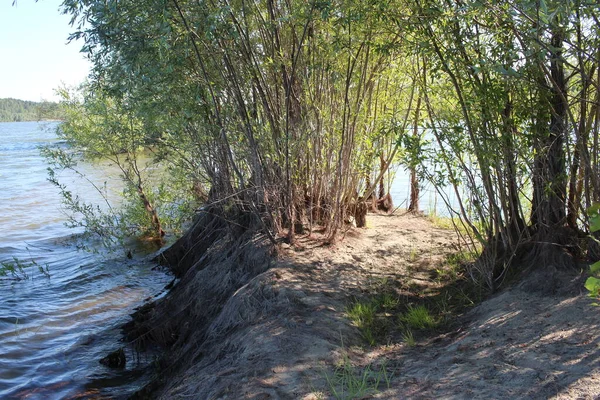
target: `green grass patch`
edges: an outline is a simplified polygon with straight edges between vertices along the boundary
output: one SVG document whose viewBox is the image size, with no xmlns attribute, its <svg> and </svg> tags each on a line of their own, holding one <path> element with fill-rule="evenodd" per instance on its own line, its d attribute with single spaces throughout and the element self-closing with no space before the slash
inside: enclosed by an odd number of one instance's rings
<svg viewBox="0 0 600 400">
<path fill-rule="evenodd" d="M 356 300 L 349 305 L 346 310 L 346 315 L 360 331 L 363 338 L 368 344 L 372 346 L 376 344 L 378 339 L 389 330 L 389 324 L 390 322 L 388 316 L 399 306 L 399 298 L 388 292 L 384 292 L 369 299 L 363 300 Z"/>
<path fill-rule="evenodd" d="M 437 322 L 433 315 L 430 312 L 424 305 L 413 307 L 415 306 L 409 306 L 407 312 L 400 316 L 400 320 L 404 323 L 410 328 L 415 329 L 431 329 L 437 327 Z"/>
<path fill-rule="evenodd" d="M 356 301 L 348 307 L 346 313 L 348 317 L 359 330 L 364 339 L 371 345 L 375 345 L 375 321 L 377 305 L 371 301 L 364 302 Z"/>
<path fill-rule="evenodd" d="M 367 398 L 379 392 L 382 387 L 389 388 L 393 373 L 388 371 L 385 363 L 377 367 L 370 364 L 363 368 L 354 367 L 348 355 L 344 352 L 343 356 L 332 374 L 326 374 L 326 379 L 329 393 L 336 399 L 345 400 Z"/>
<path fill-rule="evenodd" d="M 415 340 L 413 331 L 409 328 L 405 328 L 403 335 L 402 333 L 402 338 L 404 342 L 407 346 L 412 347 L 416 346 L 416 340 Z"/>
<path fill-rule="evenodd" d="M 395 342 L 401 342 L 411 347 L 423 338 L 452 328 L 461 313 L 482 301 L 487 293 L 481 287 L 474 284 L 468 274 L 469 265 L 477 258 L 476 252 L 466 251 L 459 251 L 446 256 L 445 260 L 429 270 L 431 282 L 416 281 L 412 279 L 394 279 L 390 277 L 382 277 L 371 278 L 363 288 L 367 296 L 352 300 L 346 309 L 346 315 L 359 330 L 361 336 L 368 345 L 372 346 Z"/>
</svg>

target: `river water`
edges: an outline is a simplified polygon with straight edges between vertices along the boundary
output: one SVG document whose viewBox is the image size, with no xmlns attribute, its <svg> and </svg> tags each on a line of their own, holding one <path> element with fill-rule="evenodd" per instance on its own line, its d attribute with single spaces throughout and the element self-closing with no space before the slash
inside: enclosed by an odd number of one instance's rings
<svg viewBox="0 0 600 400">
<path fill-rule="evenodd" d="M 66 219 L 56 188 L 47 181 L 47 166 L 38 149 L 42 145 L 61 146 L 54 134 L 57 123 L 18 122 L 0 124 L 0 262 L 9 263 L 18 260 L 26 266 L 18 281 L 10 275 L 0 278 L 0 399 L 118 398 L 142 385 L 144 378 L 139 379 L 138 367 L 148 361 L 127 353 L 127 366 L 119 371 L 100 365 L 99 360 L 110 352 L 127 345 L 120 341 L 120 326 L 127 321 L 131 312 L 150 297 L 159 295 L 172 278 L 163 272 L 152 269 L 154 265 L 143 257 L 141 249 L 131 261 L 122 256 L 79 251 L 72 240 L 78 232 L 63 225 Z M 105 182 L 119 184 L 118 173 L 107 165 L 87 165 L 80 166 L 99 186 Z M 83 181 L 65 173 L 60 178 L 89 200 L 98 200 L 99 196 Z M 49 276 L 39 271 L 39 266 L 48 267 Z"/>
</svg>

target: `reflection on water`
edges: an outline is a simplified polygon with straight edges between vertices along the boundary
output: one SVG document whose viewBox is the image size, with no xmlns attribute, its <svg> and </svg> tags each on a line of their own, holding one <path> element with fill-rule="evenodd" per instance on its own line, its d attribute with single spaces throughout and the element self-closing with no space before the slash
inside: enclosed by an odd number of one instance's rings
<svg viewBox="0 0 600 400">
<path fill-rule="evenodd" d="M 46 181 L 47 167 L 39 154 L 38 146 L 45 144 L 58 144 L 53 133 L 56 123 L 49 124 L 50 130 L 41 130 L 39 123 L 0 123 L 0 226 L 4 227 L 0 239 L 0 262 L 7 262 L 14 258 L 49 267 L 50 277 L 43 276 L 35 265 L 24 267 L 29 279 L 20 281 L 0 279 L 0 399 L 111 398 L 119 397 L 143 382 L 135 379 L 144 373 L 135 368 L 149 361 L 129 352 L 125 370 L 112 370 L 100 364 L 99 360 L 109 352 L 127 345 L 120 341 L 120 326 L 127 321 L 130 313 L 146 299 L 159 293 L 171 278 L 163 272 L 152 270 L 153 265 L 143 259 L 129 260 L 77 251 L 69 239 L 75 233 L 63 225 L 65 217 L 60 208 L 60 199 L 54 187 Z M 119 182 L 118 174 L 108 166 L 82 165 L 96 182 Z M 90 189 L 81 189 L 89 200 L 98 200 Z M 74 187 L 80 184 L 75 177 L 63 176 Z"/>
</svg>

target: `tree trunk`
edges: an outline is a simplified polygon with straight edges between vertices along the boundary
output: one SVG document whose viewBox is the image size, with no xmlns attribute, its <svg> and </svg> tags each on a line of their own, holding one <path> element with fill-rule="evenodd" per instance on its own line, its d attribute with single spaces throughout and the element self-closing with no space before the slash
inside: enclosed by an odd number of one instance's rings
<svg viewBox="0 0 600 400">
<path fill-rule="evenodd" d="M 540 142 L 541 150 L 535 161 L 536 165 L 534 172 L 534 206 L 532 220 L 537 224 L 534 228 L 542 237 L 558 226 L 564 224 L 566 216 L 566 202 L 567 176 L 565 162 L 565 143 L 567 123 L 566 83 L 562 58 L 563 32 L 555 31 L 552 36 L 551 43 L 553 51 L 551 55 L 550 66 L 550 72 L 551 86 L 549 99 L 550 111 L 550 120 L 548 134 L 542 136 Z"/>
<path fill-rule="evenodd" d="M 416 170 L 415 160 L 411 160 L 410 173 L 410 200 L 408 210 L 410 212 L 419 212 L 419 200 L 420 190 L 418 178 Z M 419 137 L 418 130 L 419 114 L 420 112 L 421 98 L 420 94 L 417 99 L 417 104 L 416 106 L 413 124 L 413 138 L 417 139 Z"/>
<path fill-rule="evenodd" d="M 419 197 L 420 191 L 418 179 L 415 166 L 410 168 L 410 201 L 408 209 L 409 212 L 419 212 Z"/>
</svg>

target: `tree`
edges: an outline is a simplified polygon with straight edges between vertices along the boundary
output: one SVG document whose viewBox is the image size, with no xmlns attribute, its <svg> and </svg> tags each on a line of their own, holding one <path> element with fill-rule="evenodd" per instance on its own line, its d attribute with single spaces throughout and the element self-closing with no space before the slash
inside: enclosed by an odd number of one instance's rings
<svg viewBox="0 0 600 400">
<path fill-rule="evenodd" d="M 161 193 L 151 188 L 160 188 L 159 178 L 151 175 L 147 167 L 160 168 L 161 157 L 152 157 L 153 146 L 157 139 L 157 135 L 152 128 L 144 124 L 126 104 L 97 90 L 91 93 L 87 87 L 78 92 L 71 92 L 65 89 L 60 91 L 65 120 L 57 129 L 58 137 L 67 141 L 69 148 L 46 147 L 44 153 L 54 166 L 51 171 L 51 182 L 61 189 L 66 206 L 73 214 L 70 219 L 72 225 L 85 227 L 89 232 L 97 234 L 109 243 L 124 235 L 136 234 L 152 238 L 160 242 L 165 234 L 162 221 L 156 203 L 161 203 Z M 80 174 L 76 166 L 79 159 L 89 162 L 99 161 L 108 162 L 117 167 L 125 184 L 124 195 L 126 206 L 123 210 L 114 209 L 101 189 L 95 186 L 96 190 L 104 197 L 106 207 L 93 206 L 84 202 L 60 182 L 57 171 L 68 169 Z M 163 216 L 168 217 L 168 212 L 164 211 Z"/>
<path fill-rule="evenodd" d="M 285 234 L 291 242 L 297 229 L 317 223 L 325 225 L 333 239 L 364 186 L 364 172 L 371 173 L 372 160 L 366 162 L 361 153 L 366 149 L 379 156 L 390 143 L 390 137 L 373 142 L 370 137 L 391 120 L 408 114 L 382 102 L 385 95 L 396 105 L 407 90 L 407 82 L 391 78 L 384 88 L 376 85 L 384 71 L 399 71 L 403 62 L 395 48 L 400 46 L 402 34 L 386 29 L 386 4 L 369 5 L 362 2 L 322 3 L 228 2 L 196 2 L 173 0 L 168 2 L 97 1 L 65 2 L 64 9 L 77 21 L 87 21 L 90 27 L 76 32 L 73 37 L 83 37 L 95 65 L 93 85 L 115 97 L 122 97 L 139 110 L 159 109 L 177 129 L 168 142 L 173 149 L 194 154 L 210 188 L 208 202 L 215 204 L 227 199 L 245 212 L 249 212 L 271 237 Z M 389 130 L 386 134 L 396 135 L 398 130 Z M 148 111 L 143 118 L 154 119 Z"/>
<path fill-rule="evenodd" d="M 417 172 L 429 179 L 469 233 L 464 242 L 483 251 L 475 270 L 491 289 L 501 283 L 516 254 L 532 246 L 534 254 L 556 254 L 552 248 L 572 248 L 574 234 L 588 230 L 583 210 L 598 199 L 598 23 L 597 9 L 590 1 L 486 1 L 406 0 L 375 2 L 349 1 L 338 2 L 208 1 L 65 1 L 63 7 L 80 29 L 73 36 L 82 38 L 95 66 L 92 88 L 112 96 L 135 113 L 145 127 L 158 126 L 155 142 L 206 189 L 206 202 L 222 209 L 236 209 L 273 239 L 284 236 L 293 243 L 295 233 L 321 223 L 333 241 L 347 216 L 374 193 L 391 163 L 401 161 L 412 171 L 414 191 L 412 208 L 416 207 Z M 457 201 L 450 200 L 448 185 Z"/>
</svg>

